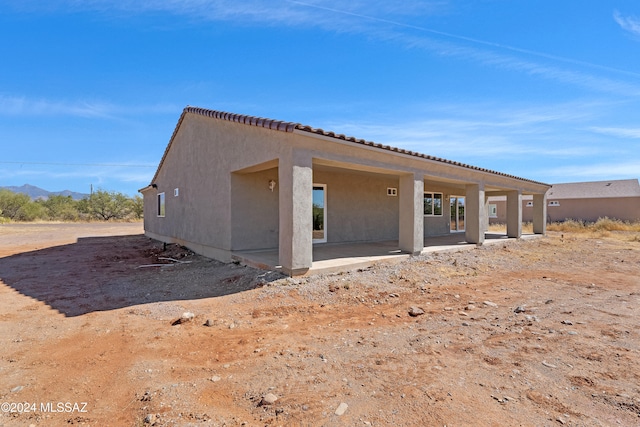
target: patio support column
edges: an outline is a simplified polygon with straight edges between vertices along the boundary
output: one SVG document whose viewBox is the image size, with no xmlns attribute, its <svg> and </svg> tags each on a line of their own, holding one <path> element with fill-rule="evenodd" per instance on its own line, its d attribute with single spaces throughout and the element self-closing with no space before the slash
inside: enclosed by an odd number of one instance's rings
<svg viewBox="0 0 640 427">
<path fill-rule="evenodd" d="M 279 159 L 278 171 L 279 179 L 279 262 L 284 272 L 292 276 L 304 274 L 312 265 L 313 250 L 312 241 L 312 197 L 313 181 L 312 158 L 309 153 L 294 150 L 282 155 Z"/>
<path fill-rule="evenodd" d="M 424 210 L 423 206 L 424 194 L 424 177 L 420 174 L 413 173 L 406 175 L 400 176 L 399 183 L 399 246 L 401 250 L 416 255 L 420 254 L 424 247 Z"/>
<path fill-rule="evenodd" d="M 485 208 L 485 219 L 486 219 L 484 227 L 484 231 L 487 232 L 489 231 L 489 197 L 485 192 L 484 210 Z"/>
<path fill-rule="evenodd" d="M 487 220 L 485 205 L 485 195 L 484 184 L 468 184 L 466 187 L 466 210 L 465 233 L 465 238 L 468 243 L 474 243 L 478 245 L 482 245 L 485 238 L 484 234 Z"/>
<path fill-rule="evenodd" d="M 547 198 L 546 193 L 542 194 L 533 194 L 533 232 L 536 234 L 546 234 L 547 210 Z"/>
<path fill-rule="evenodd" d="M 510 191 L 507 194 L 507 236 L 511 238 L 520 238 L 522 234 L 522 194 L 520 190 Z"/>
</svg>

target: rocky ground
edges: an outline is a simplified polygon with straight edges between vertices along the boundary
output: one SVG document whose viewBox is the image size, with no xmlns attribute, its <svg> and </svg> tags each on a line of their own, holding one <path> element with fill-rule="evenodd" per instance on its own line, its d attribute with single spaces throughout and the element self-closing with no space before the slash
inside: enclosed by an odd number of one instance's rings
<svg viewBox="0 0 640 427">
<path fill-rule="evenodd" d="M 555 426 L 640 426 L 640 336 L 638 330 L 640 291 L 640 239 L 637 233 L 570 234 L 551 233 L 544 238 L 416 257 L 398 264 L 379 264 L 357 272 L 298 279 L 284 278 L 275 273 L 207 260 L 173 244 L 166 248 L 140 235 L 141 224 L 95 225 L 0 225 L 0 426 L 242 426 Z"/>
</svg>

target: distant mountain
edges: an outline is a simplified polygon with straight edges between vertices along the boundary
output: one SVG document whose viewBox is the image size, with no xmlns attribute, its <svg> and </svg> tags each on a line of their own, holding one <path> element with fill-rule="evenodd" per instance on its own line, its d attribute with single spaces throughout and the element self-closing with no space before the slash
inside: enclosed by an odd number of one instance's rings
<svg viewBox="0 0 640 427">
<path fill-rule="evenodd" d="M 0 186 L 0 189 L 6 189 L 16 193 L 21 193 L 26 194 L 31 197 L 32 200 L 41 199 L 45 200 L 52 196 L 60 195 L 65 196 L 71 196 L 73 200 L 78 200 L 86 198 L 90 196 L 89 194 L 73 192 L 68 190 L 53 192 L 48 191 L 38 187 L 26 184 L 19 187 L 15 186 Z"/>
</svg>

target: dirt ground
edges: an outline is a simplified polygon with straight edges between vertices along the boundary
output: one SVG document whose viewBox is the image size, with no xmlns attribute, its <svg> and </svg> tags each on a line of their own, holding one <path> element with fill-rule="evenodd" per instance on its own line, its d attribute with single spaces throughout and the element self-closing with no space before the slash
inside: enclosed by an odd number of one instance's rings
<svg viewBox="0 0 640 427">
<path fill-rule="evenodd" d="M 284 278 L 278 274 L 209 260 L 172 245 L 166 247 L 141 235 L 141 224 L 37 224 L 0 226 L 0 426 L 556 426 L 640 426 L 640 239 L 637 232 L 590 235 L 550 233 L 547 237 L 412 258 L 397 264 L 379 264 L 357 272 L 298 279 Z"/>
</svg>

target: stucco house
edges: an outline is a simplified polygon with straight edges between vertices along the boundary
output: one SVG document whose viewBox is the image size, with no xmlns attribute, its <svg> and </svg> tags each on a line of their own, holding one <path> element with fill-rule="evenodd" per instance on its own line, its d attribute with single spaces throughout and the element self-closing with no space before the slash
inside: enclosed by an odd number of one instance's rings
<svg viewBox="0 0 640 427">
<path fill-rule="evenodd" d="M 508 236 L 519 237 L 522 233 L 522 195 L 532 195 L 534 233 L 545 234 L 548 184 L 355 138 L 296 123 L 267 119 L 188 106 L 181 115 L 151 183 L 141 190 L 144 200 L 144 228 L 147 236 L 164 242 L 181 244 L 203 255 L 223 261 L 231 261 L 234 252 L 277 248 L 279 267 L 289 275 L 302 275 L 312 266 L 314 246 L 346 242 L 369 242 L 396 240 L 400 250 L 412 254 L 420 254 L 428 237 L 455 232 L 463 233 L 468 243 L 483 244 L 487 225 L 488 197 L 492 195 L 506 196 Z"/>
<path fill-rule="evenodd" d="M 638 179 L 626 179 L 624 180 L 612 180 L 553 184 L 547 195 L 547 222 L 557 222 L 572 219 L 593 222 L 605 217 L 626 221 L 640 221 L 640 184 Z M 489 202 L 489 223 L 505 223 L 507 219 L 506 197 L 490 197 Z M 524 196 L 522 202 L 523 221 L 533 221 L 533 199 L 529 196 Z"/>
</svg>

